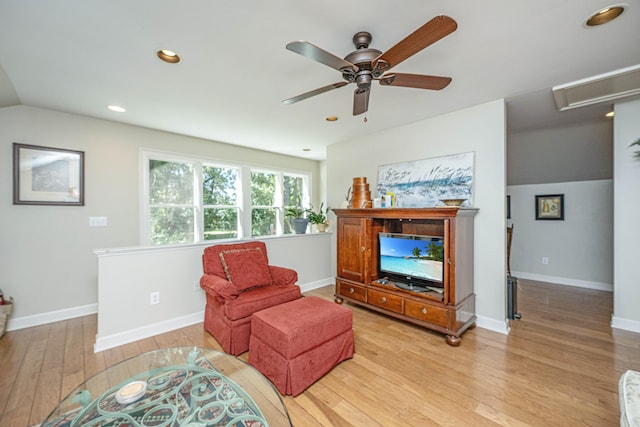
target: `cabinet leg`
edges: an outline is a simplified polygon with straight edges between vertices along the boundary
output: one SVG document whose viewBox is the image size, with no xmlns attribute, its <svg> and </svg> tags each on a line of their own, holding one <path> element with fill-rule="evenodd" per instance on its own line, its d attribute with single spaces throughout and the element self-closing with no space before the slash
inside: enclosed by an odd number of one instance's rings
<svg viewBox="0 0 640 427">
<path fill-rule="evenodd" d="M 474 329 L 476 327 L 476 323 L 475 322 L 473 323 L 466 329 L 470 330 Z"/>
<path fill-rule="evenodd" d="M 337 296 L 334 296 L 334 299 L 335 303 L 340 304 L 344 303 L 343 302 L 343 299 Z"/>
<path fill-rule="evenodd" d="M 446 338 L 446 342 L 451 346 L 456 347 L 460 345 L 461 344 L 461 340 L 460 337 L 453 336 L 451 335 L 447 335 Z"/>
</svg>

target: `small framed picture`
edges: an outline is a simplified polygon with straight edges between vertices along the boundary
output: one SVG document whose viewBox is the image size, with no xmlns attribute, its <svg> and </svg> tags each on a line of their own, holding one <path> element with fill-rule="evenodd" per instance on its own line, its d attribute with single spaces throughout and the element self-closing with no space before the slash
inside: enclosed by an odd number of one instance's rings
<svg viewBox="0 0 640 427">
<path fill-rule="evenodd" d="M 564 220 L 564 194 L 558 194 L 554 195 L 535 195 L 536 205 L 536 220 Z"/>
<path fill-rule="evenodd" d="M 17 205 L 43 205 L 84 206 L 84 152 L 55 148 L 13 143 L 13 203 Z"/>
</svg>

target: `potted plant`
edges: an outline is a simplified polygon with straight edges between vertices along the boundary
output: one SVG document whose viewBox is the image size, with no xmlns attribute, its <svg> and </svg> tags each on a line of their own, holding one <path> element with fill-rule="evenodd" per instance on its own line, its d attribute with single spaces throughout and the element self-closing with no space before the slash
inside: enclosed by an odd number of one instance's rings
<svg viewBox="0 0 640 427">
<path fill-rule="evenodd" d="M 292 218 L 293 226 L 296 234 L 305 234 L 309 221 L 309 219 L 305 217 L 305 213 L 307 213 L 309 209 L 304 209 L 300 207 L 291 207 L 285 209 L 284 213 L 286 217 Z"/>
<path fill-rule="evenodd" d="M 317 230 L 320 232 L 325 232 L 328 226 L 328 220 L 327 215 L 329 211 L 329 207 L 323 210 L 324 202 L 322 202 L 318 211 L 314 211 L 312 207 L 307 210 L 309 222 L 316 225 Z"/>
</svg>

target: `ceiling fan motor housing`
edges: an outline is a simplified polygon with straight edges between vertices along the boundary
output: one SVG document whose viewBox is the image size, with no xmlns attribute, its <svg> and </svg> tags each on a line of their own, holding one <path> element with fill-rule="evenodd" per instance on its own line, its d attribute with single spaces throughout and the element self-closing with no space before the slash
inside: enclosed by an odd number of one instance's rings
<svg viewBox="0 0 640 427">
<path fill-rule="evenodd" d="M 349 82 L 355 82 L 359 88 L 355 92 L 367 91 L 371 87 L 371 82 L 374 77 L 372 74 L 372 61 L 383 53 L 376 49 L 369 49 L 368 47 L 372 39 L 371 33 L 363 31 L 356 33 L 353 37 L 353 43 L 357 49 L 346 56 L 344 59 L 357 66 L 357 71 L 350 69 L 346 69 L 342 70 L 344 79 Z"/>
</svg>

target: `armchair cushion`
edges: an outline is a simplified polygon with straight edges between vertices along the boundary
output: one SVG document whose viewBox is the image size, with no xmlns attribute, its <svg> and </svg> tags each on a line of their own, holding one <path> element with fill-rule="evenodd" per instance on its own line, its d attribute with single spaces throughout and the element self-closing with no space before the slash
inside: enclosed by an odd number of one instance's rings
<svg viewBox="0 0 640 427">
<path fill-rule="evenodd" d="M 224 279 L 214 275 L 208 275 L 206 274 L 201 277 L 200 282 L 201 287 L 209 294 L 210 293 L 218 297 L 220 303 L 222 303 L 226 300 L 231 300 L 237 298 L 239 294 L 238 289 L 231 283 Z"/>
<path fill-rule="evenodd" d="M 298 276 L 296 271 L 292 269 L 284 267 L 274 266 L 269 266 L 269 268 L 272 279 L 274 285 L 290 285 L 295 284 L 298 280 Z"/>
<path fill-rule="evenodd" d="M 261 247 L 247 249 L 232 249 L 221 251 L 219 255 L 227 280 L 231 283 L 240 291 L 259 286 L 271 285 L 273 283 L 267 258 Z"/>
</svg>

